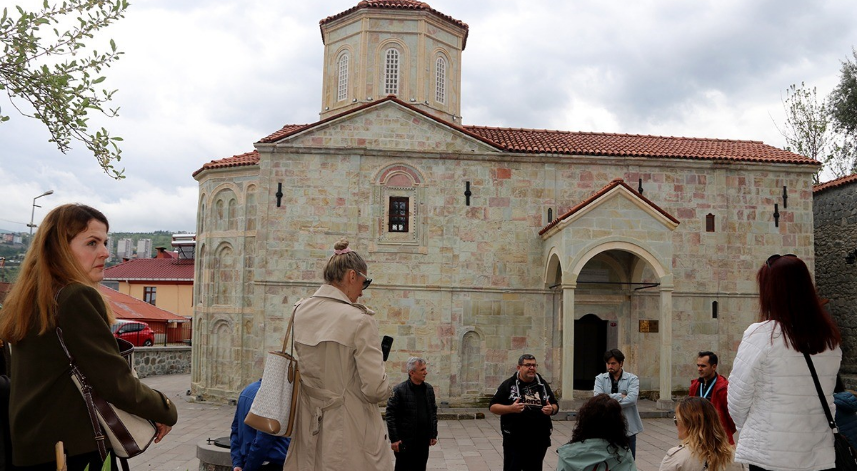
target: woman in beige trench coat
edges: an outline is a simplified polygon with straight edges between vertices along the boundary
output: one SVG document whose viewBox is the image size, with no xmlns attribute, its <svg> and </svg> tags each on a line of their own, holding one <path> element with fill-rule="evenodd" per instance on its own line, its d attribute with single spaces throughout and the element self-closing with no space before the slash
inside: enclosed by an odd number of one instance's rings
<svg viewBox="0 0 857 471">
<path fill-rule="evenodd" d="M 294 329 L 295 350 L 302 380 L 296 419 L 296 426 L 284 465 L 284 471 L 393 470 L 387 432 L 377 404 L 389 398 L 390 386 L 385 371 L 377 322 L 372 311 L 356 302 L 371 281 L 367 276 L 367 265 L 360 256 L 349 248 L 346 239 L 336 243 L 334 255 L 330 258 L 324 271 L 325 282 L 311 298 L 302 301 L 295 312 Z"/>
</svg>

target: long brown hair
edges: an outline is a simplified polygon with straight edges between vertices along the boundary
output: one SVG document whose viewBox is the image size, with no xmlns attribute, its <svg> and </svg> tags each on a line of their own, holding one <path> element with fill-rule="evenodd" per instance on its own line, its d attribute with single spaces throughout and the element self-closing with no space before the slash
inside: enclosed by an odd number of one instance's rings
<svg viewBox="0 0 857 471">
<path fill-rule="evenodd" d="M 38 326 L 40 335 L 55 326 L 54 316 L 56 308 L 55 294 L 61 287 L 74 282 L 95 286 L 88 274 L 79 264 L 71 250 L 69 243 L 75 236 L 87 229 L 91 220 L 99 221 L 109 228 L 108 219 L 99 211 L 83 204 L 66 204 L 53 209 L 44 219 L 32 240 L 28 249 L 17 280 L 8 295 L 0 313 L 0 338 L 14 343 L 24 338 L 34 322 Z M 111 310 L 107 307 L 108 316 L 112 317 Z"/>
<path fill-rule="evenodd" d="M 760 298 L 760 321 L 772 320 L 777 322 L 782 330 L 787 346 L 802 353 L 815 354 L 834 348 L 841 343 L 841 333 L 831 317 L 823 308 L 806 265 L 801 259 L 793 255 L 772 256 L 760 269 L 757 275 Z"/>
<path fill-rule="evenodd" d="M 709 400 L 698 397 L 686 397 L 679 401 L 676 407 L 676 420 L 681 423 L 687 433 L 683 443 L 699 461 L 707 462 L 709 471 L 724 471 L 734 459 L 734 449 L 729 443 L 728 437 L 715 408 Z"/>
</svg>

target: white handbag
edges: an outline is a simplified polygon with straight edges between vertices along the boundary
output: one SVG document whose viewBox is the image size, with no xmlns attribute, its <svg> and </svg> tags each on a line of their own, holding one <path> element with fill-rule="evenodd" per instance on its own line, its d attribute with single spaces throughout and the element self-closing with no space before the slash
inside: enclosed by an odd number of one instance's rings
<svg viewBox="0 0 857 471">
<path fill-rule="evenodd" d="M 299 300 L 295 305 L 287 328 L 281 351 L 273 351 L 268 353 L 259 390 L 244 421 L 246 425 L 270 435 L 290 437 L 293 432 L 298 400 L 300 392 L 300 374 L 297 362 L 293 355 L 294 349 L 293 323 L 296 310 L 303 300 Z M 285 352 L 291 338 L 290 353 Z"/>
</svg>

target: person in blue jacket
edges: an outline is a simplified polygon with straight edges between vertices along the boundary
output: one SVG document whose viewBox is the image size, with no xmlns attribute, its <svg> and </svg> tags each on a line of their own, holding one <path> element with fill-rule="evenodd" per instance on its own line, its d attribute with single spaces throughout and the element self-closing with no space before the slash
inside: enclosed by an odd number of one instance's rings
<svg viewBox="0 0 857 471">
<path fill-rule="evenodd" d="M 240 394 L 234 418 L 231 426 L 230 447 L 233 471 L 278 471 L 282 470 L 289 444 L 290 438 L 275 436 L 258 431 L 245 424 L 244 420 L 248 413 L 261 384 L 261 379 L 245 387 Z"/>
<path fill-rule="evenodd" d="M 835 415 L 834 419 L 840 432 L 849 442 L 853 447 L 857 448 L 857 397 L 850 391 L 846 390 L 842 381 L 839 375 L 837 375 L 834 391 Z"/>
<path fill-rule="evenodd" d="M 623 369 L 625 355 L 618 349 L 610 349 L 604 355 L 607 372 L 597 375 L 595 379 L 594 390 L 594 395 L 605 394 L 619 402 L 628 426 L 626 431 L 632 456 L 636 457 L 636 435 L 643 431 L 643 424 L 637 408 L 637 402 L 639 394 L 639 380 L 637 376 L 628 372 Z"/>
</svg>

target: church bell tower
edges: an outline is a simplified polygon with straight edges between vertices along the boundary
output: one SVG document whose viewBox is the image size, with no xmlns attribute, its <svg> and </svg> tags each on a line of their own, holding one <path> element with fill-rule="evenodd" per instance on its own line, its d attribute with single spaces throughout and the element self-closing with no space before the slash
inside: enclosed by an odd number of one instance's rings
<svg viewBox="0 0 857 471">
<path fill-rule="evenodd" d="M 427 3 L 411 0 L 362 0 L 357 6 L 320 21 L 322 39 L 325 46 L 321 120 L 391 95 L 437 117 L 460 125 L 461 58 L 469 31 L 468 25 L 433 9 Z"/>
</svg>

